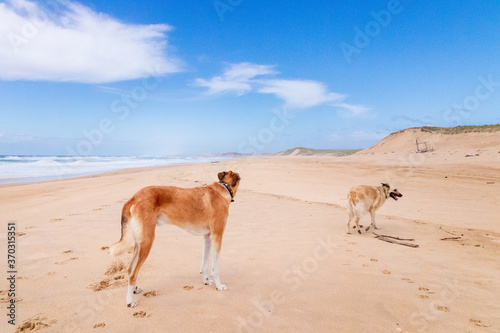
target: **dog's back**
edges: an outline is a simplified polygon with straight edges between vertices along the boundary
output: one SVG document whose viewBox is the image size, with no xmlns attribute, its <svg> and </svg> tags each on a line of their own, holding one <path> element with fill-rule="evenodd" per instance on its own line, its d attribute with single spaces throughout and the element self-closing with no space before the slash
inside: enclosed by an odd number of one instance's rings
<svg viewBox="0 0 500 333">
<path fill-rule="evenodd" d="M 348 203 L 347 207 L 350 215 L 356 213 L 354 212 L 364 213 L 372 209 L 377 209 L 381 206 L 382 202 L 381 198 L 386 198 L 380 195 L 378 187 L 366 185 L 359 185 L 352 188 L 348 193 L 347 197 Z"/>
</svg>

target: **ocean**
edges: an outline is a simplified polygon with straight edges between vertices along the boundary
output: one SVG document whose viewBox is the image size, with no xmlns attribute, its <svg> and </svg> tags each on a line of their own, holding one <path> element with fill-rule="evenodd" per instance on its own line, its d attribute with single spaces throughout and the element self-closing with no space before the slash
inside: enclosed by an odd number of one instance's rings
<svg viewBox="0 0 500 333">
<path fill-rule="evenodd" d="M 100 156 L 50 156 L 0 155 L 0 184 L 7 184 L 60 179 L 91 175 L 105 172 L 131 168 L 158 166 L 178 164 L 213 162 L 225 160 L 231 157 L 220 155 L 182 156 L 156 157 L 146 157 L 138 156 L 134 157 Z"/>
</svg>

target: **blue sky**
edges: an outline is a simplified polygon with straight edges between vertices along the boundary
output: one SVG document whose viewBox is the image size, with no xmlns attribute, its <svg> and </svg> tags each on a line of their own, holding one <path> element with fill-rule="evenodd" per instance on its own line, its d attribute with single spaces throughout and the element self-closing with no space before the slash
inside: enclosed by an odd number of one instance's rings
<svg viewBox="0 0 500 333">
<path fill-rule="evenodd" d="M 0 154 L 85 155 L 160 155 L 235 152 L 248 153 L 276 152 L 298 146 L 317 148 L 366 148 L 396 130 L 424 125 L 441 126 L 500 123 L 500 1 L 464 1 L 456 2 L 395 0 L 385 1 L 250 1 L 246 0 L 168 1 L 17 1 L 0 1 Z"/>
</svg>

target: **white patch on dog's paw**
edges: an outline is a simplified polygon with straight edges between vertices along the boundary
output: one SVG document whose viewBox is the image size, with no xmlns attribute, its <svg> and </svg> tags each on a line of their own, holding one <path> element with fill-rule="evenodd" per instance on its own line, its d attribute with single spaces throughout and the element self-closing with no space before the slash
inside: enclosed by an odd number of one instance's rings
<svg viewBox="0 0 500 333">
<path fill-rule="evenodd" d="M 142 292 L 142 290 L 139 286 L 135 286 L 134 293 L 134 294 L 138 294 Z"/>
<path fill-rule="evenodd" d="M 376 226 L 377 227 L 373 227 L 376 229 L 380 229 L 380 227 Z"/>
<path fill-rule="evenodd" d="M 217 286 L 216 287 L 216 288 L 218 291 L 227 290 L 227 289 L 226 285 L 222 284 L 221 284 Z"/>
<path fill-rule="evenodd" d="M 132 308 L 137 306 L 137 301 L 133 300 L 135 301 L 127 302 L 127 307 L 132 307 Z"/>
</svg>

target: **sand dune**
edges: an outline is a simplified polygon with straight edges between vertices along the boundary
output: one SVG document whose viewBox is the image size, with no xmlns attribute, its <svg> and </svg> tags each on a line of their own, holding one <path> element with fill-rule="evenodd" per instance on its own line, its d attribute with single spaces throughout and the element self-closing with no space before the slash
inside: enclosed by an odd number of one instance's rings
<svg viewBox="0 0 500 333">
<path fill-rule="evenodd" d="M 495 158 L 500 161 L 500 131 L 488 132 L 475 132 L 451 134 L 445 134 L 440 132 L 426 131 L 425 128 L 411 128 L 393 133 L 373 146 L 358 153 L 359 154 L 369 154 L 373 153 L 378 154 L 388 153 L 407 154 L 417 152 L 417 148 L 421 150 L 428 149 L 431 156 L 438 154 L 442 156 L 449 155 L 457 155 L 461 157 L 468 155 L 486 156 L 490 158 Z M 419 142 L 418 148 L 416 142 Z"/>
<path fill-rule="evenodd" d="M 96 176 L 48 182 L 0 186 L 0 210 L 4 227 L 0 232 L 0 247 L 6 249 L 6 221 L 17 221 L 17 327 L 10 326 L 3 315 L 0 331 L 83 332 L 376 332 L 451 332 L 500 332 L 500 267 L 497 260 L 500 247 L 500 182 L 500 133 L 471 133 L 448 137 L 438 134 L 424 134 L 412 129 L 388 137 L 372 148 L 347 157 L 309 156 L 249 157 L 216 163 L 148 168 L 108 173 Z M 158 228 L 152 251 L 141 271 L 138 282 L 144 291 L 138 298 L 138 307 L 132 309 L 125 306 L 127 254 L 120 260 L 110 257 L 107 247 L 119 239 L 121 205 L 142 186 L 161 184 L 188 187 L 214 182 L 218 171 L 237 170 L 243 179 L 231 209 L 221 253 L 221 279 L 229 290 L 217 292 L 213 286 L 204 286 L 198 273 L 203 240 L 171 225 Z M 418 249 L 380 241 L 370 232 L 346 235 L 345 195 L 352 185 L 388 182 L 405 195 L 400 201 L 388 201 L 378 213 L 379 233 L 413 239 Z M 414 136 L 433 144 L 434 152 L 417 154 L 414 150 Z M 1 284 L 0 298 L 7 314 L 7 285 Z"/>
</svg>

